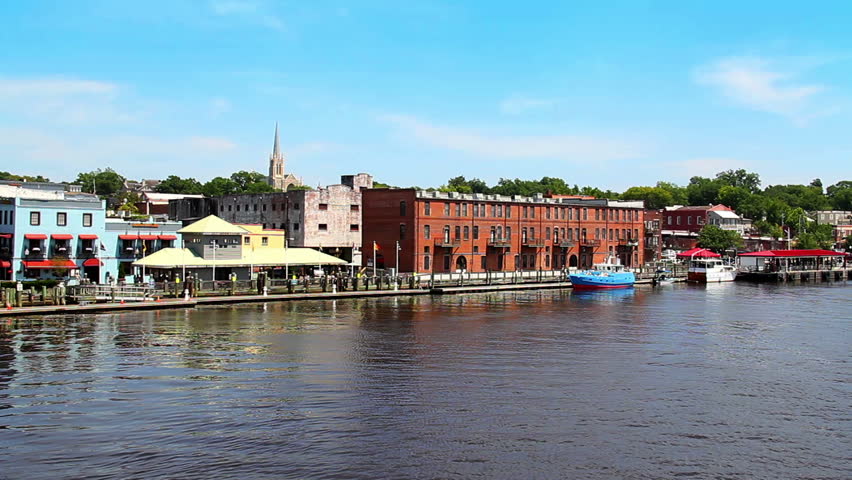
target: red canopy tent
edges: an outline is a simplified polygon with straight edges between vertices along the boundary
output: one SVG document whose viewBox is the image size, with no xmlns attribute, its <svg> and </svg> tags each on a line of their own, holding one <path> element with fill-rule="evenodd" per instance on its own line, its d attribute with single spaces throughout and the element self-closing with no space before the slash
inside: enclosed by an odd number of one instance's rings
<svg viewBox="0 0 852 480">
<path fill-rule="evenodd" d="M 717 258 L 721 257 L 721 255 L 704 248 L 694 248 L 677 254 L 678 258 Z"/>
</svg>

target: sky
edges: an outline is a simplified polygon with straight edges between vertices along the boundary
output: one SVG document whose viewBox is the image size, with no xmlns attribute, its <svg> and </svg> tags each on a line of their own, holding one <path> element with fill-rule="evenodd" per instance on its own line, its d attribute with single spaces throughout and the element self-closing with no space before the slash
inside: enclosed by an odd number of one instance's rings
<svg viewBox="0 0 852 480">
<path fill-rule="evenodd" d="M 560 177 L 569 183 L 618 190 L 663 180 L 685 185 L 693 175 L 710 176 L 725 169 L 744 168 L 760 174 L 764 184 L 805 183 L 820 177 L 825 185 L 852 178 L 852 2 L 718 1 L 505 2 L 501 1 L 371 1 L 177 0 L 144 2 L 34 0 L 5 3 L 0 14 L 0 170 L 72 181 L 78 172 L 110 167 L 129 178 L 163 178 L 172 174 L 204 181 L 240 170 L 267 171 L 276 121 L 289 170 L 310 185 L 338 183 L 340 175 L 367 172 L 380 181 L 400 186 L 438 186 L 458 175 L 483 179 Z"/>
</svg>

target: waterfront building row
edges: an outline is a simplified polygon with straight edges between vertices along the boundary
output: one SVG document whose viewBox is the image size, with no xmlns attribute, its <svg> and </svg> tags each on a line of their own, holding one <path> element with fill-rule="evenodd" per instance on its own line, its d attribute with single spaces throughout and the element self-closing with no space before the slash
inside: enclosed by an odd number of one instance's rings
<svg viewBox="0 0 852 480">
<path fill-rule="evenodd" d="M 641 266 L 645 260 L 645 226 L 643 202 L 538 195 L 534 197 L 450 193 L 409 189 L 371 189 L 363 192 L 364 214 L 362 240 L 364 254 L 362 265 L 371 268 L 375 257 L 375 268 L 397 268 L 403 272 L 436 273 L 463 271 L 474 272 L 532 270 L 557 270 L 570 267 L 587 268 L 610 257 L 618 258 L 624 265 L 631 267 Z"/>
</svg>

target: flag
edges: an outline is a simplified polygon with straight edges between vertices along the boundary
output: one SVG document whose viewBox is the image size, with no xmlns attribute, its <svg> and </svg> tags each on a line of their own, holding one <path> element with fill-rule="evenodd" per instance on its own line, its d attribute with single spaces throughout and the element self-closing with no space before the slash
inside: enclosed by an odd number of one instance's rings
<svg viewBox="0 0 852 480">
<path fill-rule="evenodd" d="M 373 241 L 373 246 L 374 250 L 379 251 L 381 250 L 381 248 L 377 243 L 376 241 Z"/>
<path fill-rule="evenodd" d="M 105 251 L 106 251 L 106 248 L 104 244 L 102 243 L 104 242 L 100 242 L 100 250 Z"/>
</svg>

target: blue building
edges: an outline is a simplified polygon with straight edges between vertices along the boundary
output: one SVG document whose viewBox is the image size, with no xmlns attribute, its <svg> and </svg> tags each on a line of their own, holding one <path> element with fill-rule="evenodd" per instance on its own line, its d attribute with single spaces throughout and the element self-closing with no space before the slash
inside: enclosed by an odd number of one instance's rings
<svg viewBox="0 0 852 480">
<path fill-rule="evenodd" d="M 98 239 L 103 235 L 105 218 L 105 203 L 95 195 L 80 192 L 78 186 L 67 186 L 63 184 L 0 182 L 0 279 L 6 280 L 69 279 L 87 278 L 94 282 L 102 282 L 104 274 L 101 261 L 97 258 Z"/>
<path fill-rule="evenodd" d="M 0 280 L 62 279 L 70 282 L 85 281 L 104 283 L 109 279 L 132 280 L 135 272 L 132 263 L 163 248 L 180 246 L 180 237 L 177 232 L 182 226 L 181 222 L 160 221 L 156 222 L 149 218 L 143 221 L 106 217 L 106 205 L 96 195 L 81 193 L 78 186 L 61 184 L 0 181 Z"/>
</svg>

